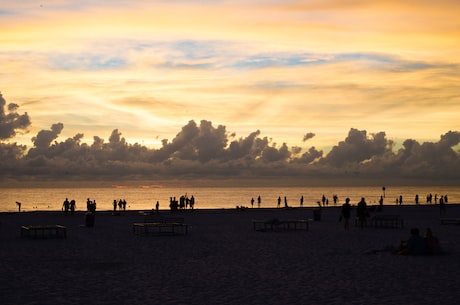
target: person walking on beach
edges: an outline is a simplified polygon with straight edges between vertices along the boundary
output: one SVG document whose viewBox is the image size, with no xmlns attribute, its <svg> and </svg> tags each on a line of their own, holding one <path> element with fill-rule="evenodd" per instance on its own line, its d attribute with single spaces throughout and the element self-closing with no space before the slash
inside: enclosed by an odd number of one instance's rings
<svg viewBox="0 0 460 305">
<path fill-rule="evenodd" d="M 251 198 L 251 208 L 253 208 L 254 202 L 254 198 Z"/>
<path fill-rule="evenodd" d="M 277 203 L 277 208 L 281 207 L 280 206 L 281 201 L 281 197 L 279 195 Z"/>
<path fill-rule="evenodd" d="M 155 210 L 156 208 L 156 213 L 159 214 L 159 201 L 157 201 L 156 203 Z"/>
<path fill-rule="evenodd" d="M 367 209 L 367 205 L 363 196 L 357 206 L 357 215 L 360 226 L 362 228 L 366 225 L 368 213 Z"/>
<path fill-rule="evenodd" d="M 346 198 L 345 202 L 342 207 L 341 214 L 341 218 L 345 219 L 344 220 L 344 229 L 347 230 L 349 229 L 349 221 L 351 210 L 350 199 L 348 198 Z"/>
<path fill-rule="evenodd" d="M 304 199 L 303 194 L 300 199 L 300 206 L 303 207 L 303 205 Z"/>
<path fill-rule="evenodd" d="M 445 199 L 441 196 L 439 200 L 440 214 L 440 216 L 444 216 L 446 212 L 444 200 Z"/>
<path fill-rule="evenodd" d="M 261 204 L 261 199 L 260 194 L 257 199 L 258 204 L 258 208 L 260 208 Z"/>
</svg>

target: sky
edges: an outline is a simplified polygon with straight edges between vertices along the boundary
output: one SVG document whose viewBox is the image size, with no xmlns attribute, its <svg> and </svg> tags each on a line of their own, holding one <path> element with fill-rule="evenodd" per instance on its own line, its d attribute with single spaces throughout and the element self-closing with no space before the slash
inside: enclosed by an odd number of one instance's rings
<svg viewBox="0 0 460 305">
<path fill-rule="evenodd" d="M 193 120 L 201 131 L 202 121 L 212 125 L 211 130 L 223 125 L 228 135 L 226 144 L 256 135 L 278 149 L 300 147 L 303 153 L 313 149 L 325 156 L 355 131 L 366 133 L 366 137 L 384 132 L 384 139 L 396 148 L 404 148 L 405 140 L 436 143 L 451 131 L 460 131 L 460 38 L 460 2 L 452 0 L 374 1 L 349 0 L 271 1 L 181 1 L 81 1 L 55 0 L 39 2 L 25 0 L 3 2 L 0 8 L 0 90 L 6 105 L 12 103 L 22 121 L 13 136 L 1 140 L 33 148 L 41 131 L 55 131 L 53 141 L 64 142 L 78 135 L 78 142 L 92 145 L 97 137 L 108 142 L 114 131 L 121 134 L 126 144 L 139 144 L 151 150 L 160 150 L 165 147 L 165 138 L 171 143 Z"/>
</svg>

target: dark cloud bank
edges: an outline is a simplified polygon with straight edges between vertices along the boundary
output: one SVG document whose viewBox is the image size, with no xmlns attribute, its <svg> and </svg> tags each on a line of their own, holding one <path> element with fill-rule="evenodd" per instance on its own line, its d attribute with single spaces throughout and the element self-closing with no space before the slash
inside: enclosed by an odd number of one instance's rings
<svg viewBox="0 0 460 305">
<path fill-rule="evenodd" d="M 176 179 L 218 181 L 261 181 L 270 181 L 281 184 L 296 184 L 313 183 L 324 185 L 336 183 L 351 184 L 355 183 L 366 184 L 378 183 L 391 184 L 439 184 L 454 185 L 460 182 L 460 152 L 454 148 L 460 143 L 460 132 L 450 131 L 440 137 L 440 141 L 420 143 L 411 139 L 405 140 L 401 149 L 395 150 L 394 143 L 386 138 L 385 132 L 372 133 L 351 128 L 346 138 L 338 143 L 326 154 L 314 147 L 290 147 L 284 143 L 279 145 L 260 135 L 258 130 L 244 137 L 236 138 L 234 134 L 228 133 L 225 126 L 213 126 L 211 121 L 202 120 L 198 125 L 195 121 L 187 122 L 172 140 L 163 139 L 161 148 L 151 149 L 137 143 L 129 144 L 118 129 L 113 130 L 108 140 L 95 136 L 92 144 L 82 143 L 83 134 L 79 133 L 63 141 L 57 140 L 64 127 L 63 123 L 53 124 L 49 130 L 42 130 L 32 137 L 33 148 L 13 142 L 17 132 L 25 132 L 31 123 L 28 114 L 17 114 L 18 105 L 12 103 L 8 105 L 0 93 L 0 178 L 3 183 L 10 181 L 74 181 L 161 180 Z M 308 131 L 303 139 L 305 144 L 316 135 Z"/>
</svg>

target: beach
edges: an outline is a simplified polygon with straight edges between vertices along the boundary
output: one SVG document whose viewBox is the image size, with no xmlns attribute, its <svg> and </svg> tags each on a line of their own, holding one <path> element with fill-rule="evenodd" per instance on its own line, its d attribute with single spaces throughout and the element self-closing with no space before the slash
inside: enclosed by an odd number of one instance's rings
<svg viewBox="0 0 460 305">
<path fill-rule="evenodd" d="M 190 210 L 172 213 L 165 210 L 160 211 L 160 217 L 182 217 L 189 226 L 187 235 L 172 236 L 168 235 L 154 236 L 133 233 L 133 223 L 142 222 L 144 217 L 139 211 L 128 211 L 115 216 L 109 211 L 96 211 L 94 227 L 85 227 L 85 212 L 68 215 L 58 212 L 0 213 L 0 262 L 1 266 L 0 287 L 0 304 L 291 304 L 457 304 L 460 297 L 458 272 L 460 268 L 460 225 L 441 225 L 439 205 L 401 206 L 392 205 L 370 215 L 399 215 L 404 221 L 404 228 L 356 227 L 354 221 L 356 206 L 352 211 L 352 220 L 348 231 L 339 220 L 340 207 L 321 208 L 321 220 L 313 221 L 313 208 L 234 209 Z M 408 237 L 411 227 L 417 227 L 423 232 L 428 226 L 439 239 L 444 253 L 436 256 L 403 256 L 393 254 L 391 250 Z M 255 231 L 252 224 L 256 220 L 309 219 L 309 230 Z M 59 224 L 66 227 L 67 238 L 23 238 L 20 233 L 20 226 Z M 460 217 L 460 205 L 448 204 L 445 217 Z"/>
</svg>

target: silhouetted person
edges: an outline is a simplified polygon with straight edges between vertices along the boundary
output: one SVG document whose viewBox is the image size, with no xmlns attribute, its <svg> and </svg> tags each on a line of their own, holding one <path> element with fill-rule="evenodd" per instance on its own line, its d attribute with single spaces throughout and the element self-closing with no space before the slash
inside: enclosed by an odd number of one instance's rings
<svg viewBox="0 0 460 305">
<path fill-rule="evenodd" d="M 156 213 L 159 214 L 159 201 L 157 201 L 156 203 L 155 210 L 156 208 Z"/>
<path fill-rule="evenodd" d="M 302 208 L 304 201 L 304 199 L 303 194 L 300 199 L 300 205 Z"/>
<path fill-rule="evenodd" d="M 257 199 L 258 204 L 258 208 L 260 208 L 261 204 L 261 199 L 260 194 Z"/>
<path fill-rule="evenodd" d="M 74 213 L 76 208 L 76 204 L 75 200 L 72 199 L 70 202 L 70 209 L 72 216 Z"/>
<path fill-rule="evenodd" d="M 334 193 L 333 198 L 334 206 L 337 204 L 338 200 L 338 196 L 335 194 Z"/>
<path fill-rule="evenodd" d="M 277 206 L 279 209 L 281 201 L 281 197 L 279 195 L 277 202 Z"/>
<path fill-rule="evenodd" d="M 69 214 L 68 213 L 70 207 L 70 203 L 68 199 L 67 197 L 63 203 L 63 206 L 65 214 Z"/>
<path fill-rule="evenodd" d="M 251 208 L 253 208 L 254 202 L 254 198 L 251 198 Z"/>
<path fill-rule="evenodd" d="M 419 233 L 419 229 L 417 228 L 412 228 L 410 231 L 410 236 L 408 240 L 406 241 L 401 242 L 400 250 L 399 250 L 398 254 L 405 255 L 424 255 L 427 253 L 427 249 L 425 239 L 420 236 Z"/>
<path fill-rule="evenodd" d="M 365 225 L 367 221 L 368 212 L 367 209 L 367 205 L 364 198 L 361 198 L 361 201 L 358 203 L 357 208 L 357 215 L 360 227 L 363 228 Z"/>
<path fill-rule="evenodd" d="M 115 212 L 117 208 L 117 202 L 116 198 L 113 202 L 113 211 Z"/>
<path fill-rule="evenodd" d="M 382 211 L 383 209 L 383 203 L 384 201 L 383 196 L 380 196 L 379 203 L 379 211 Z"/>
<path fill-rule="evenodd" d="M 439 200 L 440 213 L 440 217 L 441 216 L 445 215 L 446 211 L 445 207 L 444 198 L 441 196 Z"/>
<path fill-rule="evenodd" d="M 441 249 L 440 244 L 438 240 L 435 236 L 433 236 L 431 228 L 426 228 L 424 237 L 427 249 L 427 254 L 430 255 L 436 255 L 441 253 Z"/>
<path fill-rule="evenodd" d="M 288 205 L 286 196 L 284 196 L 284 204 L 285 208 L 288 208 Z"/>
<path fill-rule="evenodd" d="M 18 207 L 18 212 L 21 212 L 21 202 L 16 202 L 16 203 Z"/>
<path fill-rule="evenodd" d="M 344 221 L 344 227 L 347 231 L 349 228 L 349 220 L 351 212 L 351 205 L 349 204 L 350 200 L 349 198 L 346 198 L 345 202 L 342 207 L 341 212 L 341 216 L 343 217 Z"/>
</svg>

